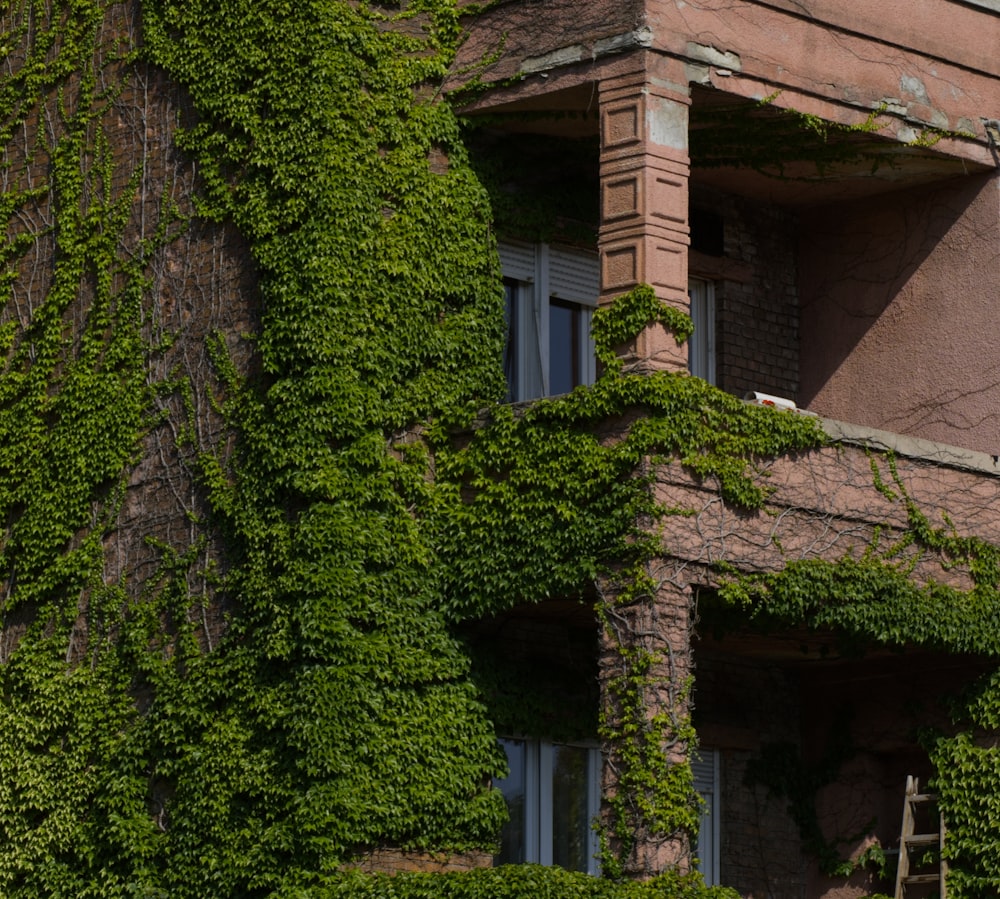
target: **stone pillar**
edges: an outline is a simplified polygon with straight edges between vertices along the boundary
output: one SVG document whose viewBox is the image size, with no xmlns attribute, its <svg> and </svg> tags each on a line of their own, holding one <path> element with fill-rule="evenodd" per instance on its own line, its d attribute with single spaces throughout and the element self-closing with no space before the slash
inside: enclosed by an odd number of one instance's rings
<svg viewBox="0 0 1000 899">
<path fill-rule="evenodd" d="M 610 729 L 615 734 L 603 747 L 604 757 L 602 822 L 612 857 L 620 859 L 623 875 L 646 880 L 672 869 L 687 871 L 691 869 L 691 843 L 689 834 L 676 823 L 676 807 L 660 808 L 655 787 L 670 783 L 674 766 L 688 761 L 691 698 L 693 606 L 690 587 L 663 578 L 654 593 L 623 603 L 613 583 L 606 581 L 601 587 L 603 625 L 599 650 L 602 711 L 605 737 Z M 676 790 L 679 807 L 694 799 L 685 782 Z"/>
<path fill-rule="evenodd" d="M 690 96 L 681 62 L 652 53 L 645 53 L 643 69 L 601 81 L 599 88 L 601 144 L 600 169 L 601 191 L 601 218 L 599 241 L 601 260 L 601 305 L 610 303 L 614 298 L 640 284 L 649 284 L 661 300 L 686 312 L 689 308 L 687 281 L 689 156 L 688 151 L 688 115 Z M 687 346 L 679 346 L 660 324 L 647 329 L 626 352 L 626 363 L 641 369 L 687 369 Z"/>
</svg>

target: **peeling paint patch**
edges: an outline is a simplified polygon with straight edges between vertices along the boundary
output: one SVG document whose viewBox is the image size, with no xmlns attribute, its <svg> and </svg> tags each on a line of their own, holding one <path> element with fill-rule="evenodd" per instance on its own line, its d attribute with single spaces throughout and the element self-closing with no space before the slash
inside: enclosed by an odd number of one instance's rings
<svg viewBox="0 0 1000 899">
<path fill-rule="evenodd" d="M 520 73 L 524 75 L 543 72 L 563 66 L 575 64 L 587 58 L 594 59 L 611 54 L 638 48 L 647 48 L 652 45 L 654 36 L 652 29 L 647 26 L 643 26 L 631 31 L 598 40 L 589 52 L 584 45 L 578 44 L 560 48 L 539 56 L 526 58 L 521 64 Z"/>
<path fill-rule="evenodd" d="M 709 45 L 703 45 L 688 41 L 686 49 L 686 55 L 691 60 L 738 72 L 742 72 L 742 63 L 738 54 L 721 50 Z"/>
<path fill-rule="evenodd" d="M 903 104 L 899 98 L 889 97 L 883 97 L 879 102 L 879 106 L 883 107 L 884 111 L 891 114 L 902 116 L 907 115 L 907 107 Z"/>
<path fill-rule="evenodd" d="M 690 83 L 686 80 L 682 83 L 678 83 L 653 76 L 651 76 L 649 80 L 650 85 L 682 96 L 690 96 Z"/>
<path fill-rule="evenodd" d="M 906 75 L 902 75 L 900 81 L 900 89 L 903 96 L 908 94 L 921 103 L 928 105 L 931 103 L 924 84 L 918 77 Z"/>
<path fill-rule="evenodd" d="M 688 151 L 688 111 L 686 105 L 663 98 L 651 97 L 647 109 L 647 132 L 651 141 L 656 144 L 678 150 Z"/>
<path fill-rule="evenodd" d="M 632 31 L 596 41 L 594 45 L 593 55 L 595 58 L 612 53 L 629 49 L 650 47 L 653 42 L 653 30 L 646 25 Z"/>
<path fill-rule="evenodd" d="M 703 85 L 711 85 L 710 67 L 706 65 L 689 62 L 685 63 L 685 76 L 688 82 Z"/>
<path fill-rule="evenodd" d="M 1000 120 L 993 120 L 981 119 L 984 126 L 987 141 L 995 155 L 1000 148 Z"/>
<path fill-rule="evenodd" d="M 921 103 L 909 103 L 906 108 L 905 116 L 909 121 L 941 130 L 948 130 L 951 125 L 948 116 L 941 111 Z"/>
<path fill-rule="evenodd" d="M 930 110 L 924 109 L 921 110 L 921 115 L 917 117 L 919 120 L 924 121 L 934 128 L 944 130 L 948 130 L 950 126 L 950 122 L 948 116 L 939 110 L 931 108 Z"/>
<path fill-rule="evenodd" d="M 966 0 L 967 3 L 995 12 L 1000 12 L 1000 0 Z"/>
<path fill-rule="evenodd" d="M 540 56 L 527 58 L 522 63 L 519 71 L 523 74 L 532 74 L 579 62 L 584 58 L 585 52 L 583 45 L 574 45 L 556 50 Z"/>
</svg>

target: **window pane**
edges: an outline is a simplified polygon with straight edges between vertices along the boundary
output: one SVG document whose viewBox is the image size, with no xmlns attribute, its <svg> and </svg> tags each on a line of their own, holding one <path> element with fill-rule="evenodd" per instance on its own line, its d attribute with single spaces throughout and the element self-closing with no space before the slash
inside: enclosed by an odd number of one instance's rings
<svg viewBox="0 0 1000 899">
<path fill-rule="evenodd" d="M 692 758 L 691 764 L 694 777 L 694 787 L 702 801 L 699 829 L 696 848 L 697 868 L 702 874 L 707 885 L 714 885 L 719 882 L 718 861 L 719 863 L 718 840 L 719 833 L 718 808 L 719 791 L 718 776 L 718 751 L 702 747 Z"/>
<path fill-rule="evenodd" d="M 516 283 L 510 279 L 504 279 L 506 335 L 503 358 L 503 364 L 507 387 L 507 401 L 515 401 L 520 399 L 517 377 L 518 369 L 517 337 L 518 333 L 518 312 L 517 305 L 518 291 Z"/>
<path fill-rule="evenodd" d="M 716 383 L 715 363 L 715 316 L 714 293 L 709 282 L 691 278 L 688 285 L 690 304 L 690 313 L 694 327 L 694 332 L 688 343 L 689 355 L 689 371 L 694 375 L 714 384 Z"/>
<path fill-rule="evenodd" d="M 562 302 L 552 299 L 550 303 L 549 328 L 549 388 L 552 395 L 566 394 L 581 382 L 580 347 L 580 331 L 581 309 L 575 304 Z"/>
<path fill-rule="evenodd" d="M 499 854 L 494 857 L 494 864 L 517 864 L 525 862 L 526 834 L 525 830 L 526 810 L 526 759 L 525 742 L 516 740 L 502 739 L 500 742 L 506 753 L 510 770 L 508 777 L 496 781 L 495 785 L 504 795 L 510 816 L 501 833 L 501 849 Z"/>
<path fill-rule="evenodd" d="M 580 747 L 554 746 L 552 768 L 552 863 L 568 869 L 587 872 L 590 860 L 590 817 L 588 809 L 588 750 Z"/>
</svg>

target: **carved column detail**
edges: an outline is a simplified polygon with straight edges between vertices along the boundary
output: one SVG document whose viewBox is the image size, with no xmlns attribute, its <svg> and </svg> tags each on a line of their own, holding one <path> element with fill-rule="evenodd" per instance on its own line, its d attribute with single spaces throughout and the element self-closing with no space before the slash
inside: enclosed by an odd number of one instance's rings
<svg viewBox="0 0 1000 899">
<path fill-rule="evenodd" d="M 647 53 L 648 62 L 643 70 L 603 81 L 600 85 L 601 164 L 601 220 L 599 238 L 601 257 L 601 304 L 610 303 L 615 297 L 642 283 L 651 285 L 659 298 L 687 312 L 688 306 L 687 279 L 689 159 L 687 145 L 689 95 L 682 71 L 674 61 Z M 688 351 L 660 326 L 648 329 L 626 352 L 630 363 L 647 368 L 686 368 Z"/>
</svg>

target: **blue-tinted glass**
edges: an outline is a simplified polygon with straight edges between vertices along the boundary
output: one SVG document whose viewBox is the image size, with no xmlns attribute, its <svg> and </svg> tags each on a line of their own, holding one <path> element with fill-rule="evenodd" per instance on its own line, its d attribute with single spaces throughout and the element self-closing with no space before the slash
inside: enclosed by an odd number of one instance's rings
<svg viewBox="0 0 1000 899">
<path fill-rule="evenodd" d="M 509 776 L 496 781 L 495 785 L 504 795 L 510 816 L 501 833 L 501 849 L 499 854 L 494 857 L 494 864 L 519 864 L 524 862 L 526 841 L 525 828 L 526 803 L 525 786 L 525 772 L 526 754 L 524 741 L 502 739 L 500 742 L 506 753 L 509 766 Z"/>
<path fill-rule="evenodd" d="M 552 395 L 566 394 L 581 382 L 579 351 L 581 310 L 578 306 L 553 300 L 550 303 L 549 328 L 549 388 Z"/>
<path fill-rule="evenodd" d="M 517 330 L 518 326 L 517 317 L 517 302 L 518 292 L 516 283 L 509 279 L 504 279 L 506 335 L 503 359 L 504 372 L 507 386 L 507 401 L 516 401 L 519 397 L 517 378 Z"/>
<path fill-rule="evenodd" d="M 590 824 L 588 808 L 588 751 L 582 747 L 553 746 L 552 797 L 553 806 L 552 813 L 553 830 L 552 841 L 553 863 L 566 869 L 587 872 L 590 859 Z"/>
</svg>

